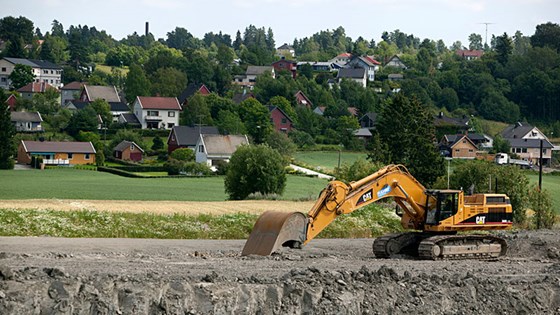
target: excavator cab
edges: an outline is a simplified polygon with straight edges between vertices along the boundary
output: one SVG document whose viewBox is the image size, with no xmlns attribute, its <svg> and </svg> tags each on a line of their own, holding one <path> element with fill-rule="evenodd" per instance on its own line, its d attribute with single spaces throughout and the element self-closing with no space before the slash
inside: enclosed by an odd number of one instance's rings
<svg viewBox="0 0 560 315">
<path fill-rule="evenodd" d="M 436 203 L 435 207 L 430 207 L 430 205 L 426 205 L 426 209 L 429 209 L 426 216 L 426 225 L 439 225 L 441 221 L 445 220 L 457 214 L 459 205 L 458 203 L 460 190 L 427 190 L 425 194 L 432 196 L 436 199 Z M 427 201 L 430 199 L 428 197 Z"/>
</svg>

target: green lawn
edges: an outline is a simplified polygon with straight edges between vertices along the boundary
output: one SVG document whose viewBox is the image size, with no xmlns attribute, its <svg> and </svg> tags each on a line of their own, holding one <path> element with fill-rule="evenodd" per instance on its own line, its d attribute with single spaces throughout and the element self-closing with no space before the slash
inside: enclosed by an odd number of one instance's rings
<svg viewBox="0 0 560 315">
<path fill-rule="evenodd" d="M 188 178 L 127 178 L 103 172 L 68 169 L 51 169 L 42 171 L 36 170 L 0 170 L 0 199 L 37 199 L 50 198 L 73 199 L 112 200 L 160 200 L 183 201 L 219 201 L 226 200 L 227 196 L 224 191 L 224 177 Z M 298 176 L 288 176 L 288 179 L 285 192 L 281 199 L 288 200 L 315 199 L 319 193 L 327 184 L 327 180 Z"/>
<path fill-rule="evenodd" d="M 542 186 L 543 190 L 547 190 L 550 194 L 552 198 L 553 202 L 553 206 L 557 214 L 560 214 L 560 176 L 544 175 L 542 179 Z M 539 176 L 538 173 L 528 173 L 527 176 L 531 183 L 538 184 L 538 180 Z"/>
<path fill-rule="evenodd" d="M 320 167 L 322 169 L 326 169 L 331 171 L 338 166 L 339 155 L 339 151 L 303 151 L 297 152 L 294 156 L 294 160 L 303 162 L 308 165 L 316 167 Z M 341 165 L 345 163 L 350 164 L 361 158 L 364 159 L 367 157 L 367 153 L 353 152 L 346 152 L 342 151 L 340 154 L 340 163 Z"/>
</svg>

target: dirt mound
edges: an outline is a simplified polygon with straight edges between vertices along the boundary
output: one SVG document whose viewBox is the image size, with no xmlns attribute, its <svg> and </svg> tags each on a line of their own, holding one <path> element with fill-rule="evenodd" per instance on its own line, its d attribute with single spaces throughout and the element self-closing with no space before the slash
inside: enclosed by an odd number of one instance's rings
<svg viewBox="0 0 560 315">
<path fill-rule="evenodd" d="M 371 252 L 371 239 L 339 240 L 315 240 L 302 250 L 284 250 L 279 254 L 267 257 L 240 257 L 240 251 L 245 241 L 207 241 L 107 239 L 9 238 L 0 238 L 0 314 L 290 314 L 560 314 L 560 258 L 556 249 L 560 240 L 558 231 L 504 233 L 510 245 L 509 255 L 499 260 L 426 261 L 405 257 L 401 259 L 375 259 Z"/>
</svg>

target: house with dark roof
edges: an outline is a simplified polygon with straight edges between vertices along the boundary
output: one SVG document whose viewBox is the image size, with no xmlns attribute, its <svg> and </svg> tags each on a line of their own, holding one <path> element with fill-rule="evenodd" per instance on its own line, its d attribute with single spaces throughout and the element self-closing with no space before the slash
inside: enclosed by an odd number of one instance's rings
<svg viewBox="0 0 560 315">
<path fill-rule="evenodd" d="M 203 84 L 197 84 L 191 83 L 184 89 L 180 95 L 179 94 L 178 100 L 181 106 L 184 107 L 188 104 L 188 99 L 197 93 L 199 93 L 202 95 L 207 95 L 211 94 L 210 90 Z"/>
<path fill-rule="evenodd" d="M 323 116 L 326 109 L 326 107 L 324 106 L 317 106 L 313 111 L 314 113 L 319 115 L 322 116 Z"/>
<path fill-rule="evenodd" d="M 341 79 L 348 79 L 354 81 L 358 83 L 363 87 L 365 88 L 367 85 L 367 73 L 365 69 L 361 68 L 343 68 L 341 69 L 340 69 L 337 76 L 337 80 L 340 84 Z"/>
<path fill-rule="evenodd" d="M 297 105 L 302 107 L 311 108 L 313 107 L 313 104 L 307 96 L 300 90 L 294 95 L 296 104 Z"/>
<path fill-rule="evenodd" d="M 291 118 L 280 108 L 276 106 L 267 106 L 270 113 L 270 118 L 275 130 L 278 132 L 289 133 L 293 128 L 293 122 Z"/>
<path fill-rule="evenodd" d="M 43 130 L 41 124 L 43 120 L 39 112 L 11 112 L 11 121 L 14 125 L 17 132 L 42 132 Z"/>
<path fill-rule="evenodd" d="M 65 85 L 60 88 L 61 94 L 61 106 L 65 107 L 64 106 L 67 101 L 80 98 L 81 90 L 82 92 L 83 86 L 87 83 L 83 82 L 74 81 Z"/>
<path fill-rule="evenodd" d="M 433 116 L 433 121 L 437 136 L 439 138 L 446 134 L 463 134 L 471 128 L 470 123 L 470 117 L 465 115 L 461 118 L 457 118 L 447 117 L 442 111 L 438 114 Z"/>
<path fill-rule="evenodd" d="M 248 94 L 244 89 L 243 93 L 238 93 L 233 96 L 232 99 L 235 104 L 239 104 L 248 99 L 251 98 L 255 99 L 256 98 L 254 94 L 250 92 Z"/>
<path fill-rule="evenodd" d="M 17 64 L 21 64 L 29 66 L 32 68 L 35 83 L 47 83 L 59 89 L 62 85 L 61 77 L 63 68 L 51 62 L 43 60 L 29 59 L 5 57 L 0 60 L 0 88 L 9 89 L 11 84 L 9 77 Z"/>
<path fill-rule="evenodd" d="M 67 109 L 71 111 L 81 110 L 83 109 L 91 103 L 87 101 L 82 101 L 78 99 L 72 99 L 74 100 L 69 100 L 64 104 L 63 108 Z"/>
<path fill-rule="evenodd" d="M 124 113 L 120 114 L 117 120 L 118 123 L 129 126 L 133 128 L 141 128 L 141 124 L 139 120 L 137 118 L 135 114 L 126 112 L 128 113 Z"/>
<path fill-rule="evenodd" d="M 275 76 L 275 71 L 273 66 L 248 66 L 244 75 L 236 75 L 234 78 L 234 84 L 251 88 L 254 86 L 257 77 L 262 75 L 266 73 L 270 73 L 273 79 Z"/>
<path fill-rule="evenodd" d="M 108 102 L 121 102 L 121 99 L 117 91 L 115 86 L 99 86 L 84 84 L 82 92 L 79 99 L 82 101 L 91 102 L 100 99 L 102 99 Z"/>
<path fill-rule="evenodd" d="M 129 113 L 131 111 L 130 110 L 127 104 L 123 102 L 108 102 L 111 113 L 113 117 L 113 122 L 118 122 L 118 119 L 121 114 Z"/>
<path fill-rule="evenodd" d="M 462 58 L 466 60 L 475 60 L 481 58 L 484 53 L 484 51 L 482 50 L 457 50 L 456 49 L 455 54 Z"/>
<path fill-rule="evenodd" d="M 113 156 L 117 159 L 128 161 L 140 162 L 143 158 L 144 150 L 134 142 L 124 140 L 116 146 L 113 150 Z"/>
<path fill-rule="evenodd" d="M 375 81 L 375 73 L 379 68 L 380 63 L 371 56 L 355 56 L 347 63 L 347 67 L 352 68 L 363 68 L 366 72 L 368 82 L 369 81 Z"/>
<path fill-rule="evenodd" d="M 550 164 L 552 153 L 554 146 L 544 134 L 538 128 L 527 123 L 517 122 L 516 124 L 510 125 L 501 132 L 502 137 L 509 142 L 511 148 L 509 153 L 517 154 L 520 158 L 531 162 L 535 165 L 539 165 L 540 149 L 541 139 L 543 144 L 543 164 Z"/>
<path fill-rule="evenodd" d="M 246 135 L 229 135 L 201 134 L 196 144 L 196 162 L 204 164 L 214 169 L 219 162 L 228 162 L 233 154 L 239 146 L 250 144 Z"/>
<path fill-rule="evenodd" d="M 284 44 L 276 49 L 276 56 L 283 57 L 287 56 L 291 57 L 295 57 L 295 50 L 293 46 L 289 45 L 286 43 L 284 43 Z"/>
<path fill-rule="evenodd" d="M 408 68 L 404 63 L 397 55 L 393 55 L 393 56 L 387 59 L 385 63 L 384 67 L 393 67 L 405 70 Z"/>
<path fill-rule="evenodd" d="M 276 74 L 282 71 L 284 71 L 290 73 L 293 79 L 295 79 L 297 75 L 297 62 L 292 60 L 288 60 L 283 57 L 279 60 L 271 64 L 274 69 Z"/>
<path fill-rule="evenodd" d="M 179 124 L 179 115 L 181 111 L 181 107 L 176 97 L 152 97 L 138 96 L 135 101 L 133 107 L 133 111 L 140 122 L 143 129 L 171 129 Z"/>
<path fill-rule="evenodd" d="M 364 114 L 358 121 L 361 127 L 362 128 L 375 129 L 376 121 L 377 123 L 377 113 L 373 112 L 368 112 Z"/>
<path fill-rule="evenodd" d="M 23 99 L 25 99 L 32 100 L 33 96 L 34 95 L 38 93 L 43 93 L 47 91 L 48 89 L 52 89 L 56 91 L 55 87 L 47 83 L 42 82 L 36 83 L 38 82 L 32 82 L 16 90 L 18 91 L 21 95 Z"/>
<path fill-rule="evenodd" d="M 218 128 L 214 126 L 199 126 L 195 127 L 185 126 L 174 126 L 171 130 L 167 140 L 168 148 L 168 153 L 171 154 L 175 150 L 179 148 L 189 148 L 194 150 L 200 134 L 219 134 Z"/>
<path fill-rule="evenodd" d="M 40 141 L 30 141 L 22 140 L 19 145 L 18 149 L 17 162 L 21 164 L 30 164 L 32 156 L 43 158 L 43 163 L 46 165 L 67 165 L 90 164 L 95 164 L 95 157 L 96 151 L 91 142 L 62 142 Z"/>
</svg>

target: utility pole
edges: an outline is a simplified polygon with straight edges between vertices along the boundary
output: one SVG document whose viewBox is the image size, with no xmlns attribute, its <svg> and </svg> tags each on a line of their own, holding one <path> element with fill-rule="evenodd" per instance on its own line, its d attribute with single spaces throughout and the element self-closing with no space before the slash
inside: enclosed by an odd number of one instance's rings
<svg viewBox="0 0 560 315">
<path fill-rule="evenodd" d="M 484 24 L 485 26 L 485 48 L 488 47 L 487 42 L 488 29 L 488 25 L 492 24 L 496 24 L 495 23 L 489 22 L 485 22 L 481 23 L 478 24 Z"/>
</svg>

